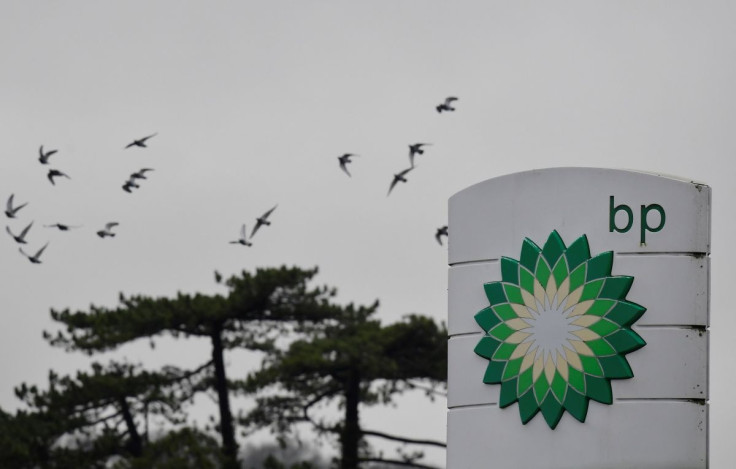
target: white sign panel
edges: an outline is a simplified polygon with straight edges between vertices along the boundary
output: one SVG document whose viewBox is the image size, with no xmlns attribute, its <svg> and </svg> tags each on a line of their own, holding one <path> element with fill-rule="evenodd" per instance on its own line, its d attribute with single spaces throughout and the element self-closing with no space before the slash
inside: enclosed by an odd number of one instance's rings
<svg viewBox="0 0 736 469">
<path fill-rule="evenodd" d="M 710 231 L 710 187 L 689 181 L 630 171 L 584 168 L 558 168 L 519 173 L 488 180 L 459 192 L 450 199 L 449 226 L 448 469 L 511 468 L 707 468 L 708 322 Z"/>
</svg>

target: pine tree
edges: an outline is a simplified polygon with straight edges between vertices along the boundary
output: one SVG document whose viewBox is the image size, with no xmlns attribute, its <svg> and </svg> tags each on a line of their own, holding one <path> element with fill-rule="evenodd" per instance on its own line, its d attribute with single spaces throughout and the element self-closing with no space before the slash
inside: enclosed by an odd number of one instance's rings
<svg viewBox="0 0 736 469">
<path fill-rule="evenodd" d="M 244 418 L 244 424 L 254 427 L 268 426 L 281 435 L 288 434 L 299 423 L 309 423 L 320 432 L 336 435 L 340 446 L 340 469 L 357 469 L 361 462 L 388 462 L 417 467 L 425 467 L 412 454 L 401 460 L 388 460 L 371 456 L 363 437 L 374 436 L 401 442 L 445 446 L 442 442 L 412 439 L 364 429 L 360 425 L 359 411 L 361 406 L 390 402 L 393 397 L 424 382 L 430 395 L 446 382 L 447 333 L 444 326 L 438 326 L 432 319 L 417 315 L 411 315 L 394 324 L 383 326 L 373 317 L 378 307 L 377 303 L 368 307 L 345 307 L 339 318 L 325 322 L 312 330 L 310 337 L 293 342 L 285 351 L 273 350 L 266 359 L 262 369 L 251 374 L 245 384 L 245 390 L 257 394 L 258 405 Z M 337 401 L 343 409 L 343 418 L 332 422 L 315 417 L 311 412 L 316 405 Z"/>
<path fill-rule="evenodd" d="M 217 395 L 220 419 L 219 427 L 225 468 L 237 468 L 237 443 L 235 437 L 235 426 L 230 404 L 230 389 L 232 385 L 226 374 L 224 351 L 236 348 L 259 350 L 273 350 L 275 340 L 288 332 L 298 332 L 308 325 L 335 316 L 340 310 L 329 301 L 336 294 L 333 288 L 309 286 L 318 269 L 282 268 L 260 268 L 253 274 L 243 271 L 240 276 L 233 276 L 226 281 L 227 295 L 178 294 L 173 298 L 155 298 L 139 295 L 127 297 L 120 294 L 120 307 L 110 308 L 91 306 L 89 311 L 51 311 L 52 318 L 66 327 L 54 336 L 44 333 L 51 344 L 71 350 L 80 350 L 90 354 L 116 348 L 125 343 L 143 338 L 151 338 L 167 334 L 176 337 L 203 337 L 210 340 L 212 377 L 208 382 L 209 386 Z M 222 279 L 216 272 L 216 279 Z"/>
<path fill-rule="evenodd" d="M 183 405 L 190 400 L 206 377 L 201 369 L 189 374 L 169 366 L 160 372 L 145 371 L 134 365 L 114 362 L 105 367 L 97 363 L 92 364 L 92 372 L 78 372 L 75 377 L 57 375 L 53 371 L 49 373 L 49 387 L 45 390 L 23 384 L 15 388 L 15 393 L 27 406 L 29 410 L 21 412 L 7 422 L 20 428 L 37 426 L 41 430 L 35 440 L 35 450 L 18 459 L 32 467 L 36 464 L 46 467 L 107 467 L 114 459 L 139 460 L 159 451 L 151 448 L 162 446 L 162 441 L 153 441 L 149 433 L 149 419 L 156 419 L 161 423 L 166 422 L 169 427 L 184 424 Z M 187 446 L 181 445 L 184 460 L 189 457 Z M 16 438 L 19 443 L 27 440 Z M 179 467 L 199 467 L 189 465 Z"/>
</svg>

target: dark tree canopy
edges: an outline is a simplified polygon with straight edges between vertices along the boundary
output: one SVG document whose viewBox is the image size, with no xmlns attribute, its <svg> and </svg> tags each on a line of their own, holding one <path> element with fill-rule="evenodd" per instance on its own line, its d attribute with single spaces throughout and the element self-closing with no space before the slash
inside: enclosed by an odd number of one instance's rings
<svg viewBox="0 0 736 469">
<path fill-rule="evenodd" d="M 49 344 L 90 355 L 115 349 L 131 341 L 167 336 L 186 338 L 199 337 L 210 342 L 212 352 L 194 369 L 167 367 L 151 371 L 127 363 L 93 364 L 92 370 L 62 377 L 51 371 L 47 390 L 23 384 L 16 388 L 16 394 L 28 407 L 11 415 L 0 410 L 0 463 L 16 468 L 63 468 L 72 467 L 128 469 L 161 468 L 241 469 L 235 435 L 238 424 L 244 432 L 270 427 L 283 443 L 299 423 L 310 425 L 321 434 L 332 435 L 340 447 L 339 468 L 346 469 L 389 464 L 422 468 L 421 452 L 401 453 L 399 459 L 387 459 L 371 450 L 367 437 L 380 437 L 406 444 L 445 446 L 442 442 L 407 438 L 360 427 L 360 407 L 387 403 L 404 391 L 421 388 L 431 397 L 446 381 L 447 333 L 443 325 L 421 315 L 410 315 L 393 324 L 383 325 L 375 317 L 378 306 L 334 305 L 335 289 L 311 284 L 318 270 L 282 267 L 257 269 L 254 273 L 243 272 L 224 281 L 216 272 L 216 280 L 228 290 L 222 294 L 178 294 L 174 297 L 120 296 L 120 305 L 110 308 L 91 305 L 88 311 L 52 310 L 52 318 L 63 326 L 57 333 L 43 332 Z M 187 423 L 187 405 L 200 391 L 215 395 L 219 413 L 219 440 Z M 241 380 L 227 377 L 224 354 L 233 348 L 264 351 L 264 367 Z M 309 469 L 319 462 L 261 457 L 263 468 Z M 235 419 L 229 402 L 235 393 L 255 397 L 255 407 Z M 316 410 L 334 403 L 342 408 L 342 417 L 320 415 Z"/>
<path fill-rule="evenodd" d="M 41 466 L 54 467 L 49 464 L 53 457 L 51 447 L 64 433 L 64 427 L 63 422 L 48 418 L 42 414 L 20 410 L 14 415 L 8 413 L 0 409 L 0 461 L 5 465 L 0 467 L 16 468 L 23 469 Z"/>
<path fill-rule="evenodd" d="M 445 445 L 439 442 L 418 441 L 360 428 L 359 406 L 390 402 L 395 395 L 416 386 L 417 381 L 428 382 L 430 390 L 446 381 L 447 333 L 443 326 L 438 326 L 432 319 L 417 315 L 411 315 L 394 324 L 384 326 L 374 317 L 378 303 L 368 307 L 346 306 L 338 319 L 324 322 L 310 337 L 293 342 L 286 351 L 273 351 L 265 361 L 263 369 L 250 375 L 245 385 L 246 391 L 258 393 L 256 408 L 245 418 L 244 423 L 253 427 L 268 426 L 280 434 L 288 433 L 297 423 L 310 422 L 318 431 L 336 434 L 340 439 L 342 469 L 356 469 L 361 460 L 381 460 L 370 456 L 363 436 L 379 436 L 403 442 Z M 318 404 L 337 400 L 344 410 L 343 420 L 330 422 L 311 415 L 310 410 Z"/>
<path fill-rule="evenodd" d="M 183 406 L 193 395 L 202 377 L 195 373 L 184 373 L 174 368 L 168 368 L 158 373 L 143 371 L 139 367 L 127 364 L 113 363 L 105 367 L 95 363 L 91 373 L 78 372 L 75 377 L 59 376 L 51 371 L 47 390 L 40 390 L 35 386 L 20 385 L 15 390 L 17 396 L 28 405 L 30 411 L 20 411 L 14 416 L 5 414 L 0 433 L 13 433 L 16 450 L 6 451 L 9 447 L 0 444 L 0 461 L 18 459 L 12 467 L 106 467 L 117 459 L 136 460 L 160 451 L 151 449 L 161 447 L 168 436 L 159 441 L 151 441 L 147 431 L 149 418 L 157 417 L 173 426 L 181 424 L 184 419 Z M 190 457 L 186 446 L 181 446 L 180 453 L 186 457 Z"/>
<path fill-rule="evenodd" d="M 243 272 L 226 280 L 228 295 L 177 294 L 175 298 L 120 295 L 120 306 L 116 308 L 90 306 L 89 311 L 51 310 L 52 318 L 66 327 L 55 335 L 43 333 L 52 345 L 93 353 L 113 349 L 129 341 L 165 334 L 210 337 L 215 333 L 222 334 L 225 348 L 243 347 L 257 349 L 270 346 L 270 340 L 279 326 L 317 321 L 334 316 L 339 311 L 330 301 L 335 293 L 335 289 L 324 286 L 313 287 L 309 285 L 319 270 L 282 267 L 257 269 L 255 273 Z"/>
<path fill-rule="evenodd" d="M 288 331 L 294 332 L 339 314 L 340 309 L 330 302 L 336 290 L 323 286 L 310 286 L 318 269 L 282 268 L 258 268 L 255 273 L 243 272 L 238 276 L 233 276 L 226 281 L 227 295 L 179 294 L 173 298 L 155 298 L 139 295 L 127 297 L 121 294 L 119 308 L 109 308 L 91 306 L 89 311 L 51 311 L 52 318 L 66 327 L 55 335 L 44 332 L 44 336 L 51 344 L 71 350 L 80 350 L 90 354 L 115 348 L 130 341 L 164 335 L 207 338 L 211 343 L 212 378 L 207 382 L 217 395 L 220 417 L 219 429 L 222 440 L 222 451 L 226 468 L 238 468 L 235 429 L 230 403 L 231 384 L 226 375 L 224 355 L 226 350 L 237 348 L 260 350 L 272 350 L 276 339 Z M 216 273 L 216 280 L 221 282 L 221 277 Z"/>
</svg>

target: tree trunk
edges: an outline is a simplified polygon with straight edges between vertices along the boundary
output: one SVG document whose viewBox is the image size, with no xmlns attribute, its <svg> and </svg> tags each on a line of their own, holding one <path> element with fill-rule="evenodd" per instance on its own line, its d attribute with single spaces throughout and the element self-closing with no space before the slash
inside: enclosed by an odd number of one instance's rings
<svg viewBox="0 0 736 469">
<path fill-rule="evenodd" d="M 348 374 L 345 390 L 345 420 L 342 434 L 341 436 L 342 456 L 340 469 L 358 469 L 358 462 L 359 444 L 361 437 L 359 421 L 360 383 L 360 377 L 358 369 L 351 369 Z"/>
<path fill-rule="evenodd" d="M 214 328 L 211 336 L 212 344 L 212 355 L 215 372 L 215 386 L 218 396 L 218 400 L 220 415 L 220 429 L 223 447 L 222 450 L 225 460 L 224 469 L 238 469 L 237 454 L 237 444 L 235 440 L 233 421 L 230 409 L 229 398 L 229 394 L 224 363 L 224 357 L 222 341 L 222 328 L 218 326 Z"/>
<path fill-rule="evenodd" d="M 128 449 L 134 457 L 141 457 L 143 452 L 143 445 L 141 436 L 138 432 L 132 415 L 130 411 L 130 408 L 125 398 L 121 396 L 119 403 L 121 407 L 121 411 L 127 428 L 129 437 Z"/>
</svg>

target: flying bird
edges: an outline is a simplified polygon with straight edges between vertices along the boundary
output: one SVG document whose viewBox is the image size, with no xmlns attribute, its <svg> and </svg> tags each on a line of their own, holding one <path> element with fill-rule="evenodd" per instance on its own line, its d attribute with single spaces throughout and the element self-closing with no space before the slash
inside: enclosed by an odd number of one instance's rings
<svg viewBox="0 0 736 469">
<path fill-rule="evenodd" d="M 435 237 L 437 241 L 441 246 L 443 245 L 441 237 L 443 236 L 448 237 L 448 226 L 446 225 L 437 229 L 435 236 Z"/>
<path fill-rule="evenodd" d="M 131 179 L 127 180 L 122 187 L 123 190 L 129 193 L 132 193 L 131 189 L 134 188 L 140 188 L 140 187 L 135 181 L 135 179 L 131 177 Z"/>
<path fill-rule="evenodd" d="M 55 177 L 65 177 L 69 179 L 72 179 L 68 175 L 58 170 L 54 169 L 50 169 L 47 175 L 47 177 L 52 184 L 53 185 L 55 185 L 54 178 Z"/>
<path fill-rule="evenodd" d="M 97 231 L 96 234 L 100 237 L 104 239 L 106 237 L 114 237 L 115 235 L 116 234 L 111 231 L 111 229 L 120 224 L 117 222 L 111 222 L 106 224 L 104 230 Z"/>
<path fill-rule="evenodd" d="M 252 243 L 247 240 L 247 235 L 246 226 L 247 225 L 243 224 L 240 231 L 240 237 L 239 239 L 234 241 L 230 241 L 230 244 L 240 244 L 246 246 L 252 246 Z"/>
<path fill-rule="evenodd" d="M 145 175 L 145 173 L 149 171 L 153 171 L 153 169 L 151 168 L 144 168 L 136 172 L 131 174 L 130 176 L 130 180 L 137 179 L 147 179 Z"/>
<path fill-rule="evenodd" d="M 53 228 L 57 228 L 61 231 L 67 231 L 74 228 L 78 228 L 82 226 L 81 225 L 73 226 L 60 223 L 55 223 L 57 224 L 45 225 L 43 226 L 46 227 Z"/>
<path fill-rule="evenodd" d="M 11 194 L 11 195 L 7 201 L 5 213 L 7 217 L 11 218 L 15 218 L 15 214 L 21 209 L 27 205 L 27 203 L 24 203 L 18 206 L 13 207 L 13 204 L 14 194 Z"/>
<path fill-rule="evenodd" d="M 40 257 L 41 255 L 44 251 L 48 245 L 48 241 L 44 246 L 35 253 L 35 255 L 31 256 L 24 252 L 22 248 L 19 248 L 19 250 L 23 255 L 29 259 L 31 263 L 37 264 L 41 264 Z"/>
<path fill-rule="evenodd" d="M 438 113 L 442 113 L 444 111 L 455 111 L 455 109 L 452 105 L 453 101 L 457 101 L 459 99 L 456 97 L 449 97 L 445 99 L 444 103 L 441 104 L 435 107 Z"/>
<path fill-rule="evenodd" d="M 410 161 L 412 168 L 414 165 L 414 158 L 416 154 L 420 155 L 424 154 L 423 146 L 432 146 L 428 143 L 417 143 L 415 144 L 409 144 L 409 155 Z"/>
<path fill-rule="evenodd" d="M 51 150 L 47 152 L 44 152 L 43 148 L 43 144 L 39 150 L 39 161 L 43 164 L 48 164 L 48 161 L 49 157 L 58 152 L 58 150 Z"/>
<path fill-rule="evenodd" d="M 399 181 L 406 183 L 407 179 L 405 178 L 406 174 L 415 168 L 415 166 L 413 166 L 409 168 L 404 170 L 397 174 L 394 174 L 394 178 L 391 183 L 387 196 L 388 196 Z"/>
<path fill-rule="evenodd" d="M 131 143 L 127 145 L 124 149 L 131 148 L 129 147 L 136 146 L 146 148 L 146 141 L 151 138 L 157 135 L 157 133 L 154 133 L 154 134 L 135 140 Z"/>
<path fill-rule="evenodd" d="M 6 230 L 14 239 L 17 243 L 22 244 L 27 244 L 25 240 L 25 237 L 33 224 L 33 221 L 25 227 L 21 232 L 19 235 L 16 235 L 12 232 L 8 226 L 6 226 Z"/>
<path fill-rule="evenodd" d="M 257 218 L 256 223 L 249 238 L 252 238 L 261 226 L 264 225 L 268 226 L 272 223 L 267 220 L 271 213 L 276 209 L 278 205 L 276 205 L 261 216 Z"/>
<path fill-rule="evenodd" d="M 347 153 L 340 156 L 338 157 L 340 168 L 349 176 L 351 176 L 347 168 L 347 164 L 352 162 L 350 158 L 360 155 L 350 154 L 352 153 Z"/>
</svg>

